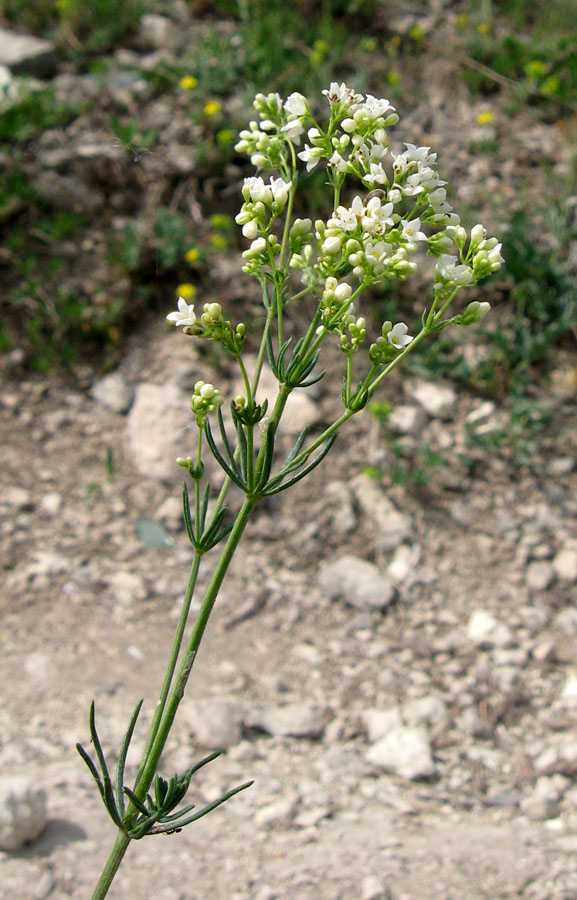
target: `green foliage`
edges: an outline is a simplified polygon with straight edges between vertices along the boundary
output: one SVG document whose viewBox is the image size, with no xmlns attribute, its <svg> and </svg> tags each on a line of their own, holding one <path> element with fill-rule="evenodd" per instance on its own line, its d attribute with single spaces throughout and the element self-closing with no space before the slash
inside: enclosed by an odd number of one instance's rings
<svg viewBox="0 0 577 900">
<path fill-rule="evenodd" d="M 575 49 L 577 38 L 577 21 L 573 3 L 568 0 L 554 0 L 544 5 L 523 3 L 518 0 L 503 0 L 505 2 L 482 4 L 470 19 L 464 14 L 460 18 L 469 56 L 497 74 L 511 80 L 516 103 L 538 104 L 545 108 L 574 107 L 577 94 L 577 56 Z M 488 93 L 494 92 L 498 85 L 490 73 L 481 69 L 469 68 L 463 73 L 472 90 Z"/>
<path fill-rule="evenodd" d="M 145 7 L 144 0 L 78 0 L 56 0 L 56 5 L 59 13 L 61 38 L 68 41 L 74 50 L 81 53 L 99 53 L 112 49 L 128 36 L 136 32 Z"/>
<path fill-rule="evenodd" d="M 47 129 L 64 127 L 80 113 L 79 109 L 57 101 L 54 90 L 50 85 L 39 88 L 22 85 L 13 97 L 10 92 L 10 87 L 2 99 L 0 90 L 0 144 L 30 140 Z"/>
<path fill-rule="evenodd" d="M 50 32 L 58 24 L 58 17 L 57 4 L 52 0 L 0 0 L 0 19 L 14 26 L 27 29 L 33 32 L 42 34 Z"/>
</svg>

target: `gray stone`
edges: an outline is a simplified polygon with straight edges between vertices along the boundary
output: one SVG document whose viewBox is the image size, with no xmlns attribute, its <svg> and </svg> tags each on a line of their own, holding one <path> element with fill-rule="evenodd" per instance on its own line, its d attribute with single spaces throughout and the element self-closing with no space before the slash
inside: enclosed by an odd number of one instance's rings
<svg viewBox="0 0 577 900">
<path fill-rule="evenodd" d="M 526 582 L 529 590 L 536 592 L 547 590 L 552 585 L 555 580 L 555 570 L 549 562 L 537 560 L 530 563 L 527 568 L 526 577 Z"/>
<path fill-rule="evenodd" d="M 327 562 L 320 566 L 318 574 L 318 582 L 320 586 L 332 600 L 342 599 L 349 605 L 361 610 L 384 610 L 393 600 L 395 593 L 395 589 L 391 580 L 380 572 L 376 565 L 351 555 L 347 555 Z"/>
<path fill-rule="evenodd" d="M 116 602 L 122 606 L 130 606 L 137 602 L 145 600 L 149 592 L 146 583 L 141 575 L 137 573 L 119 570 L 106 576 L 105 580 L 112 590 Z"/>
<path fill-rule="evenodd" d="M 467 637 L 477 645 L 484 648 L 505 647 L 511 646 L 514 642 L 512 633 L 508 626 L 498 621 L 489 611 L 482 609 L 478 609 L 473 612 L 467 625 Z"/>
<path fill-rule="evenodd" d="M 401 405 L 394 408 L 387 420 L 387 426 L 393 431 L 399 434 L 411 436 L 416 436 L 420 435 L 427 422 L 427 417 L 423 410 L 417 406 L 409 405 Z"/>
<path fill-rule="evenodd" d="M 31 492 L 23 488 L 16 486 L 8 486 L 3 489 L 0 495 L 0 504 L 8 507 L 15 512 L 33 508 L 33 500 Z"/>
<path fill-rule="evenodd" d="M 409 725 L 422 726 L 427 726 L 435 731 L 446 728 L 450 721 L 450 717 L 445 703 L 441 698 L 430 694 L 429 696 L 421 697 L 403 705 L 402 709 L 404 721 Z"/>
<path fill-rule="evenodd" d="M 370 743 L 375 743 L 403 725 L 403 721 L 401 715 L 401 711 L 399 707 L 393 707 L 387 710 L 373 709 L 368 709 L 363 711 L 362 718 L 366 726 L 368 739 Z"/>
<path fill-rule="evenodd" d="M 142 16 L 140 22 L 140 26 L 138 38 L 140 43 L 148 49 L 161 50 L 166 49 L 171 50 L 177 48 L 182 40 L 182 33 L 172 21 L 170 18 L 158 14 L 150 13 Z"/>
<path fill-rule="evenodd" d="M 560 699 L 565 706 L 577 707 L 577 671 L 571 670 L 567 675 L 563 688 L 560 695 Z"/>
<path fill-rule="evenodd" d="M 563 548 L 554 558 L 552 564 L 553 570 L 560 581 L 571 583 L 577 582 L 577 549 Z"/>
<path fill-rule="evenodd" d="M 540 777 L 537 781 L 531 794 L 522 801 L 520 810 L 533 820 L 540 821 L 555 818 L 559 815 L 559 804 L 565 792 L 571 783 L 569 779 L 559 774 L 549 777 Z"/>
<path fill-rule="evenodd" d="M 396 549 L 392 560 L 386 570 L 395 583 L 402 583 L 409 580 L 420 560 L 421 556 L 421 547 L 418 545 L 410 545 L 402 544 Z"/>
<path fill-rule="evenodd" d="M 175 532 L 183 530 L 184 526 L 183 505 L 181 499 L 175 496 L 171 496 L 166 499 L 156 511 L 155 518 L 159 521 L 169 530 Z"/>
<path fill-rule="evenodd" d="M 17 850 L 25 844 L 36 839 L 42 832 L 46 823 L 46 796 L 44 790 L 36 785 L 32 780 L 24 776 L 0 777 L 0 849 L 11 851 Z"/>
<path fill-rule="evenodd" d="M 308 704 L 289 704 L 282 707 L 269 707 L 252 711 L 244 721 L 249 727 L 261 730 L 273 736 L 319 739 L 324 731 L 324 715 Z"/>
<path fill-rule="evenodd" d="M 0 27 L 0 64 L 7 67 L 15 74 L 23 74 L 32 75 L 38 78 L 50 78 L 56 73 L 56 49 L 49 41 L 28 35 L 22 35 Z"/>
<path fill-rule="evenodd" d="M 94 399 L 106 408 L 116 413 L 123 414 L 128 411 L 132 403 L 134 396 L 134 389 L 128 385 L 122 375 L 118 372 L 113 372 L 103 377 L 93 384 L 91 392 Z"/>
<path fill-rule="evenodd" d="M 466 424 L 472 427 L 486 423 L 496 411 L 495 403 L 491 401 L 485 401 L 468 413 L 465 419 Z"/>
<path fill-rule="evenodd" d="M 380 551 L 387 551 L 394 550 L 411 536 L 411 520 L 408 516 L 398 511 L 376 482 L 365 475 L 359 475 L 352 480 L 351 485 L 356 499 L 362 511 L 376 526 L 375 541 Z"/>
<path fill-rule="evenodd" d="M 574 469 L 576 464 L 576 460 L 574 457 L 566 456 L 556 457 L 550 460 L 547 466 L 547 471 L 549 475 L 557 477 L 562 477 L 571 473 Z"/>
<path fill-rule="evenodd" d="M 537 758 L 534 763 L 534 768 L 538 775 L 547 775 L 560 774 L 573 779 L 577 773 L 577 744 L 573 739 L 565 740 L 556 745 L 546 748 Z"/>
<path fill-rule="evenodd" d="M 49 492 L 40 498 L 39 506 L 43 513 L 51 517 L 56 515 L 61 511 L 63 500 L 62 495 L 56 492 Z"/>
<path fill-rule="evenodd" d="M 258 827 L 266 827 L 274 825 L 288 825 L 293 821 L 299 798 L 298 794 L 292 793 L 262 807 L 255 813 L 254 820 Z"/>
<path fill-rule="evenodd" d="M 243 707 L 239 699 L 222 697 L 214 697 L 197 702 L 183 708 L 183 717 L 194 734 L 195 744 L 209 750 L 227 749 L 239 743 L 242 736 Z"/>
<path fill-rule="evenodd" d="M 454 389 L 448 385 L 443 384 L 436 382 L 421 381 L 413 383 L 410 387 L 412 396 L 424 409 L 431 417 L 446 420 L 453 417 L 455 404 L 457 399 L 457 395 Z"/>
<path fill-rule="evenodd" d="M 53 171 L 43 171 L 31 180 L 32 186 L 39 196 L 53 208 L 82 213 L 93 213 L 101 209 L 104 205 L 105 201 L 102 193 L 86 185 L 73 175 L 61 175 Z"/>
<path fill-rule="evenodd" d="M 162 386 L 143 383 L 136 388 L 134 402 L 128 416 L 127 429 L 131 455 L 136 468 L 139 473 L 152 478 L 167 479 L 177 475 L 179 471 L 175 461 L 178 456 L 188 456 L 191 439 L 184 430 L 192 419 L 190 411 L 190 399 L 174 385 L 168 384 Z"/>
<path fill-rule="evenodd" d="M 375 875 L 368 875 L 363 878 L 362 885 L 362 900 L 391 900 L 391 894 L 387 886 L 381 878 Z"/>
<path fill-rule="evenodd" d="M 311 426 L 319 422 L 322 417 L 322 413 L 319 404 L 308 395 L 302 391 L 295 391 L 290 394 L 286 404 L 284 413 L 279 425 L 279 432 L 292 436 L 297 436 L 307 426 Z"/>
<path fill-rule="evenodd" d="M 394 773 L 408 780 L 417 780 L 433 778 L 437 773 L 432 756 L 430 743 L 425 729 L 416 727 L 406 727 L 402 726 L 392 731 L 369 750 L 366 755 L 367 761 L 377 767 Z"/>
</svg>

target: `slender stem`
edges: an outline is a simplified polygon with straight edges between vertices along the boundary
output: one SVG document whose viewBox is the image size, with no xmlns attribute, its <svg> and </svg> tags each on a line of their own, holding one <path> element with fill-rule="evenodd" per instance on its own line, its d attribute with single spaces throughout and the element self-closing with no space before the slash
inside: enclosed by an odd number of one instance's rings
<svg viewBox="0 0 577 900">
<path fill-rule="evenodd" d="M 136 778 L 136 784 L 140 780 L 147 759 L 157 734 L 160 723 L 166 704 L 167 699 L 180 653 L 184 633 L 188 617 L 199 570 L 202 554 L 195 552 L 173 643 L 165 676 L 149 732 L 145 749 L 143 753 L 141 765 Z"/>
<path fill-rule="evenodd" d="M 114 878 L 123 859 L 131 839 L 124 832 L 119 831 L 116 838 L 115 843 L 90 900 L 103 900 L 106 896 Z"/>
<path fill-rule="evenodd" d="M 155 738 L 134 790 L 139 799 L 143 798 L 148 790 L 156 772 L 159 760 L 164 748 L 187 683 L 193 663 L 226 572 L 243 533 L 251 513 L 258 500 L 254 498 L 246 498 L 238 514 L 233 527 L 229 535 L 208 587 L 187 645 L 182 663 L 166 704 Z"/>
</svg>

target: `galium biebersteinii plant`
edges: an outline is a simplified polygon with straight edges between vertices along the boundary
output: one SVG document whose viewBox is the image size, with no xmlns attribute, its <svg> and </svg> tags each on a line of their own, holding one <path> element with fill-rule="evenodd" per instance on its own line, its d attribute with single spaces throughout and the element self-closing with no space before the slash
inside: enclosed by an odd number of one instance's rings
<svg viewBox="0 0 577 900">
<path fill-rule="evenodd" d="M 255 371 L 250 378 L 243 358 L 245 324 L 234 324 L 218 302 L 205 303 L 200 314 L 182 298 L 167 319 L 193 339 L 219 342 L 240 370 L 244 391 L 230 400 L 231 426 L 225 424 L 221 409 L 224 399 L 214 385 L 198 380 L 190 403 L 198 431 L 195 453 L 177 460 L 190 476 L 193 501 L 185 484 L 183 494 L 184 519 L 193 550 L 191 570 L 170 657 L 140 766 L 132 787 L 125 785 L 125 760 L 142 703 L 134 709 L 112 778 L 96 732 L 93 704 L 89 720 L 96 762 L 79 746 L 117 831 L 115 843 L 92 897 L 105 898 L 130 842 L 150 835 L 177 832 L 250 785 L 243 783 L 203 809 L 182 804 L 194 774 L 219 754 L 213 754 L 167 780 L 156 771 L 218 593 L 251 513 L 263 498 L 278 494 L 308 475 L 328 454 L 343 423 L 362 410 L 385 378 L 420 342 L 450 326 L 466 326 L 482 320 L 490 304 L 476 301 L 454 311 L 457 295 L 502 266 L 501 244 L 478 224 L 467 234 L 450 204 L 431 149 L 407 143 L 401 153 L 391 151 L 388 131 L 399 119 L 388 100 L 360 94 L 344 84 L 332 83 L 325 94 L 324 117 L 318 121 L 307 98 L 296 92 L 283 101 L 278 94 L 258 95 L 253 103 L 258 116 L 241 135 L 236 150 L 248 154 L 256 170 L 267 173 L 246 178 L 242 190 L 243 203 L 236 220 L 250 244 L 243 254 L 245 273 L 259 280 L 265 314 Z M 289 395 L 322 379 L 319 363 L 322 346 L 335 341 L 343 355 L 342 413 L 318 436 L 303 430 L 285 459 L 279 457 L 276 435 Z M 418 269 L 420 244 L 436 259 L 432 287 L 415 334 L 410 334 L 407 323 L 384 321 L 376 340 L 368 345 L 363 296 L 371 286 L 386 281 L 405 280 Z M 315 222 L 292 215 L 302 163 L 308 171 L 323 166 L 332 195 L 330 216 Z M 220 552 L 198 614 L 187 635 L 187 622 L 200 566 L 207 551 L 219 546 Z M 277 394 L 257 404 L 256 396 L 265 359 L 279 382 Z M 300 336 L 286 334 L 291 308 L 297 305 L 309 313 L 309 325 Z M 203 457 L 208 450 L 225 473 L 217 491 L 205 479 Z M 229 490 L 236 488 L 245 498 L 233 522 L 227 520 L 225 502 Z M 220 441 L 215 440 L 209 416 L 216 417 Z"/>
</svg>

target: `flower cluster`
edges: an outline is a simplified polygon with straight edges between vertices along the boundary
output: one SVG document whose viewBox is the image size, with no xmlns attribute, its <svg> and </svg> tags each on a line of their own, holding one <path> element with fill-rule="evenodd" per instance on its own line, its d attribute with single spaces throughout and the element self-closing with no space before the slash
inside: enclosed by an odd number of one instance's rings
<svg viewBox="0 0 577 900">
<path fill-rule="evenodd" d="M 246 330 L 244 323 L 239 323 L 234 329 L 231 322 L 224 318 L 221 304 L 216 302 L 209 302 L 204 304 L 201 316 L 197 318 L 192 304 L 187 304 L 183 297 L 178 298 L 178 310 L 167 315 L 166 319 L 177 326 L 182 325 L 184 333 L 210 339 L 216 342 L 222 342 L 229 349 L 236 353 L 240 348 L 244 340 Z"/>
<path fill-rule="evenodd" d="M 224 400 L 219 391 L 212 384 L 199 380 L 194 387 L 194 392 L 191 398 L 191 404 L 192 410 L 196 417 L 198 424 L 201 425 L 204 419 L 208 414 L 216 411 L 222 404 Z"/>
</svg>

